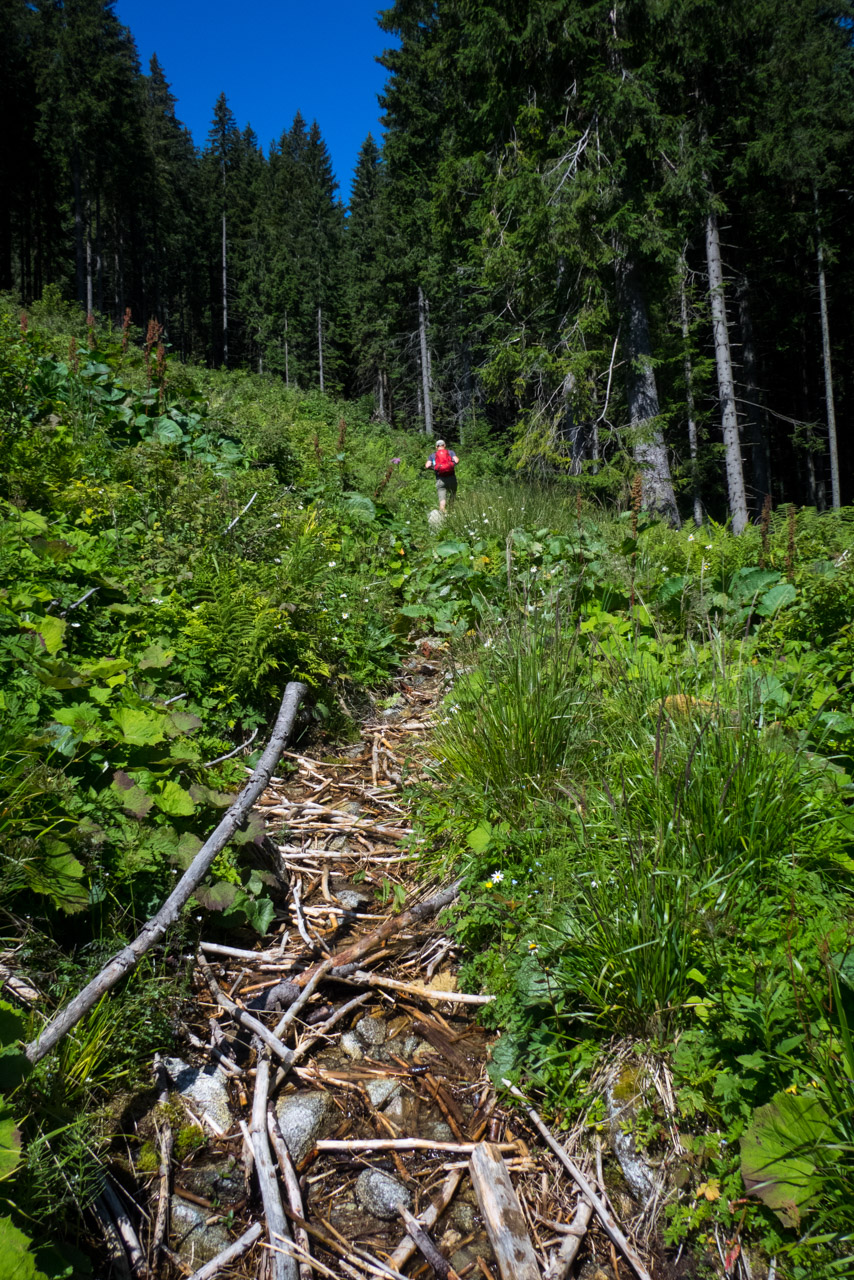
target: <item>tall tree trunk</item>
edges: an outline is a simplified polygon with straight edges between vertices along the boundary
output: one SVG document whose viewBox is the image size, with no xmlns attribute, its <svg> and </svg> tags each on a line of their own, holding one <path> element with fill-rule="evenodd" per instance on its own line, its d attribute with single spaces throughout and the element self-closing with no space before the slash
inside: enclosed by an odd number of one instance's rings
<svg viewBox="0 0 854 1280">
<path fill-rule="evenodd" d="M 421 367 L 422 379 L 422 404 L 425 434 L 433 435 L 433 416 L 431 392 L 431 380 L 430 359 L 427 335 L 427 302 L 422 287 L 418 285 L 418 309 Z"/>
<path fill-rule="evenodd" d="M 375 382 L 376 413 L 379 421 L 386 422 L 385 394 L 385 389 L 384 370 L 378 370 Z"/>
<path fill-rule="evenodd" d="M 85 224 L 85 260 L 86 282 L 86 303 L 87 315 L 91 315 L 93 310 L 92 238 L 91 229 L 91 202 L 87 200 Z"/>
<path fill-rule="evenodd" d="M 751 454 L 751 466 L 756 510 L 761 513 L 767 496 L 771 493 L 770 464 L 767 441 L 762 422 L 761 394 L 757 372 L 757 363 L 747 278 L 740 276 L 736 292 L 739 314 L 739 326 L 741 330 L 744 384 L 747 395 L 746 416 Z"/>
<path fill-rule="evenodd" d="M 323 345 L 322 326 L 322 315 L 321 306 L 317 307 L 317 330 L 318 352 L 319 376 L 319 382 L 320 392 L 324 391 Z"/>
<path fill-rule="evenodd" d="M 227 296 L 227 226 L 225 205 L 223 203 L 222 220 L 222 315 L 223 337 L 223 364 L 228 367 L 228 319 Z M 223 165 L 223 188 L 225 185 L 225 170 Z"/>
<path fill-rule="evenodd" d="M 817 263 L 819 287 L 826 410 L 831 477 L 832 508 L 837 509 L 841 506 L 837 434 L 836 427 L 831 358 L 831 351 L 823 247 L 819 214 L 818 193 L 814 186 L 814 196 L 816 227 Z"/>
<path fill-rule="evenodd" d="M 82 194 L 82 184 L 79 154 L 75 146 L 72 158 L 72 178 L 74 198 L 75 265 L 77 301 L 82 305 L 85 301 L 85 251 L 84 216 Z"/>
<path fill-rule="evenodd" d="M 284 321 L 284 348 L 285 370 L 286 387 L 290 387 L 289 376 L 289 364 L 288 329 L 288 323 L 287 312 L 285 312 Z"/>
<path fill-rule="evenodd" d="M 687 264 L 683 255 L 680 264 L 680 312 L 683 341 L 683 363 L 687 416 L 687 425 L 691 465 L 694 524 L 698 527 L 702 524 L 703 510 L 700 496 L 698 434 L 693 385 L 693 372 L 690 354 L 690 330 L 688 301 L 686 285 Z"/>
<path fill-rule="evenodd" d="M 624 326 L 627 371 L 626 387 L 630 419 L 636 437 L 633 446 L 634 458 L 642 477 L 644 507 L 663 516 L 677 527 L 682 526 L 674 493 L 667 451 L 661 430 L 656 424 L 660 411 L 656 382 L 652 362 L 648 317 L 637 265 L 632 257 L 626 255 L 617 259 L 617 285 Z"/>
<path fill-rule="evenodd" d="M 734 533 L 740 535 L 747 523 L 747 507 L 741 450 L 736 409 L 731 355 L 727 322 L 717 215 L 711 210 L 706 219 L 706 247 L 715 353 L 725 455 L 729 503 Z"/>
<path fill-rule="evenodd" d="M 97 285 L 98 309 L 100 314 L 104 315 L 104 282 L 102 244 L 101 198 L 100 191 L 96 198 L 96 222 L 95 245 L 95 270 Z"/>
</svg>

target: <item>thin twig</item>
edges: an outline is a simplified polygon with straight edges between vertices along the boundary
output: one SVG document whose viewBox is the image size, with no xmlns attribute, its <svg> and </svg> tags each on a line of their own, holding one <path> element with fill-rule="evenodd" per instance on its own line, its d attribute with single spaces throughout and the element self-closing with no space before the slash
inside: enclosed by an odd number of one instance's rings
<svg viewBox="0 0 854 1280">
<path fill-rule="evenodd" d="M 188 1280 L 212 1280 L 223 1270 L 245 1254 L 264 1232 L 259 1223 L 254 1223 L 246 1232 L 192 1275 Z"/>
<path fill-rule="evenodd" d="M 246 513 L 254 502 L 258 495 L 258 491 L 255 491 L 244 507 L 226 528 L 221 536 L 227 535 L 231 530 Z"/>
<path fill-rule="evenodd" d="M 231 751 L 216 758 L 208 762 L 204 762 L 200 767 L 209 768 L 232 758 L 244 751 L 255 741 L 258 733 L 258 727 L 256 727 L 248 739 L 243 743 L 239 745 Z"/>
</svg>

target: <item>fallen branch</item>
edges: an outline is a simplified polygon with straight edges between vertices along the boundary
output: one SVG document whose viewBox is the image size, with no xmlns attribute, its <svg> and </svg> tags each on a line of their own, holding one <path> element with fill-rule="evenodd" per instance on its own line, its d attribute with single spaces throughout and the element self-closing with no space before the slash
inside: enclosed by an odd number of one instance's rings
<svg viewBox="0 0 854 1280">
<path fill-rule="evenodd" d="M 101 1198 L 108 1209 L 124 1245 L 133 1276 L 143 1280 L 150 1274 L 139 1239 L 127 1213 L 108 1180 L 104 1186 Z"/>
<path fill-rule="evenodd" d="M 428 1207 L 420 1216 L 418 1220 L 424 1228 L 432 1228 L 453 1198 L 462 1178 L 462 1168 L 451 1171 L 445 1180 L 437 1196 L 433 1199 Z M 417 1246 L 408 1233 L 402 1240 L 388 1261 L 390 1267 L 401 1270 L 415 1253 Z"/>
<path fill-rule="evenodd" d="M 267 1117 L 268 1136 L 282 1176 L 291 1210 L 300 1217 L 304 1217 L 304 1208 L 298 1179 L 285 1142 L 282 1136 L 272 1104 L 268 1104 Z M 300 1280 L 311 1280 L 312 1274 L 311 1258 L 308 1233 L 299 1227 L 294 1227 L 294 1245 L 309 1260 L 299 1259 L 298 1264 Z"/>
<path fill-rule="evenodd" d="M 415 1242 L 418 1249 L 440 1280 L 460 1280 L 459 1275 L 440 1252 L 431 1238 L 420 1222 L 402 1203 L 397 1208 L 409 1234 Z"/>
<path fill-rule="evenodd" d="M 301 1228 L 309 1235 L 316 1239 L 326 1249 L 338 1255 L 341 1259 L 350 1260 L 378 1275 L 394 1280 L 407 1280 L 400 1273 L 384 1263 L 369 1252 L 356 1245 L 346 1246 L 346 1242 L 337 1241 L 334 1236 L 302 1218 L 293 1211 L 285 1207 L 285 1213 L 293 1225 Z"/>
<path fill-rule="evenodd" d="M 602 1200 L 593 1188 L 586 1177 L 553 1136 L 535 1109 L 529 1105 L 523 1093 L 506 1079 L 502 1079 L 502 1083 L 512 1095 L 523 1102 L 528 1115 L 550 1147 L 586 1198 L 592 1203 L 606 1233 L 614 1244 L 624 1255 L 636 1273 L 640 1280 L 651 1280 L 650 1274 L 645 1267 L 640 1257 Z"/>
<path fill-rule="evenodd" d="M 166 1242 L 169 1222 L 171 1165 L 174 1141 L 172 1128 L 168 1119 L 164 1119 L 161 1127 L 156 1127 L 160 1148 L 159 1187 L 157 1213 L 151 1240 L 151 1257 L 153 1266 L 157 1267 L 157 1258 L 162 1246 Z"/>
<path fill-rule="evenodd" d="M 443 1001 L 460 1004 L 483 1005 L 493 1002 L 496 997 L 491 995 L 481 995 L 441 990 L 426 985 L 409 983 L 358 970 L 345 980 L 354 985 L 365 985 L 386 988 L 430 1000 Z"/>
<path fill-rule="evenodd" d="M 245 1254 L 263 1233 L 260 1223 L 254 1223 L 246 1232 L 192 1275 L 188 1280 L 212 1280 L 223 1270 Z"/>
<path fill-rule="evenodd" d="M 502 1280 L 541 1280 L 540 1268 L 530 1240 L 521 1206 L 507 1169 L 496 1146 L 484 1142 L 475 1146 L 469 1166 L 470 1176 Z"/>
<path fill-rule="evenodd" d="M 252 1042 L 258 1056 L 251 1122 L 249 1133 L 255 1161 L 255 1166 L 265 1214 L 269 1241 L 272 1247 L 276 1237 L 290 1242 L 290 1234 L 282 1203 L 278 1182 L 271 1157 L 267 1131 L 267 1107 L 270 1082 L 270 1060 L 269 1051 L 263 1052 L 257 1039 Z M 276 1249 L 272 1256 L 272 1269 L 274 1280 L 298 1280 L 298 1268 L 295 1258 Z"/>
<path fill-rule="evenodd" d="M 185 904 L 207 874 L 216 856 L 225 846 L 247 816 L 254 803 L 267 786 L 294 724 L 297 712 L 307 689 L 303 683 L 291 682 L 286 687 L 271 738 L 249 782 L 204 844 L 161 908 L 143 927 L 136 939 L 116 955 L 87 986 L 53 1017 L 37 1038 L 26 1047 L 26 1054 L 31 1063 L 38 1062 L 93 1008 L 103 995 L 135 968 L 141 958 L 165 933 L 178 918 Z"/>
<path fill-rule="evenodd" d="M 223 1008 L 242 1026 L 260 1039 L 268 1048 L 272 1050 L 286 1067 L 291 1066 L 295 1059 L 294 1051 L 290 1049 L 258 1019 L 241 1007 L 221 990 L 207 962 L 199 951 L 195 959 L 203 973 L 211 993 L 218 1004 Z"/>
<path fill-rule="evenodd" d="M 361 1139 L 341 1140 L 325 1139 L 316 1141 L 315 1148 L 318 1152 L 357 1152 L 375 1150 L 391 1150 L 395 1151 L 414 1150 L 430 1150 L 472 1155 L 478 1145 L 474 1143 L 459 1143 L 419 1138 L 410 1138 L 390 1139 L 377 1138 L 373 1139 Z M 496 1150 L 518 1152 L 519 1146 L 518 1142 L 494 1144 Z"/>
<path fill-rule="evenodd" d="M 560 1225 L 558 1229 L 566 1236 L 551 1260 L 545 1273 L 544 1280 L 567 1280 L 583 1238 L 589 1227 L 594 1211 L 593 1204 L 586 1199 L 582 1199 L 569 1226 Z"/>
<path fill-rule="evenodd" d="M 223 537 L 231 531 L 242 517 L 251 507 L 258 495 L 258 490 L 252 494 L 249 500 L 243 508 L 222 533 Z"/>
<path fill-rule="evenodd" d="M 236 756 L 249 747 L 256 739 L 258 732 L 258 727 L 256 726 L 249 738 L 244 742 L 229 752 L 222 755 L 208 762 L 204 762 L 200 767 L 207 768 L 212 767 Z"/>
<path fill-rule="evenodd" d="M 375 930 L 359 939 L 333 956 L 334 968 L 330 971 L 332 977 L 336 976 L 336 971 L 368 954 L 379 944 L 411 925 L 435 915 L 458 897 L 462 883 L 461 879 L 456 881 L 447 888 L 395 916 L 391 916 Z M 310 981 L 316 971 L 316 967 L 307 971 L 295 980 L 299 986 L 303 986 Z"/>
</svg>

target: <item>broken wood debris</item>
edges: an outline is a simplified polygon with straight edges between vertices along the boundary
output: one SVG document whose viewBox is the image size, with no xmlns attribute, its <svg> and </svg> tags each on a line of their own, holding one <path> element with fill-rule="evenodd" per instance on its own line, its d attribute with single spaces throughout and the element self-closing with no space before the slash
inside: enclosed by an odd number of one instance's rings
<svg viewBox="0 0 854 1280">
<path fill-rule="evenodd" d="M 220 1135 L 207 1148 L 244 1159 L 245 1194 L 233 1209 L 235 1241 L 197 1273 L 207 1280 L 243 1257 L 242 1273 L 307 1280 L 313 1275 L 404 1280 L 432 1272 L 441 1276 L 565 1280 L 588 1233 L 606 1257 L 611 1233 L 602 1234 L 597 1214 L 535 1124 L 507 1111 L 484 1072 L 488 1037 L 475 1018 L 492 997 L 455 990 L 455 942 L 441 927 L 440 914 L 458 895 L 460 884 L 426 887 L 415 881 L 418 848 L 399 789 L 401 778 L 419 776 L 418 735 L 430 722 L 420 706 L 404 724 L 373 724 L 349 755 L 329 762 L 295 750 L 283 753 L 289 767 L 269 780 L 257 806 L 270 825 L 266 850 L 281 889 L 271 930 L 256 951 L 243 936 L 198 943 L 199 1019 L 183 1030 L 189 1046 L 222 1078 L 236 1116 L 225 1128 L 203 1104 L 193 1102 L 195 1122 Z M 213 1193 L 197 1194 L 184 1166 L 175 1185 L 169 1176 L 174 1159 L 159 1129 L 160 1172 L 151 1179 L 152 1200 L 157 1196 L 159 1248 L 149 1248 L 150 1280 L 173 1280 L 191 1270 L 169 1237 L 164 1206 L 173 1194 L 205 1208 L 220 1202 Z M 370 1172 L 396 1187 L 400 1198 L 385 1219 L 362 1196 L 360 1178 Z M 304 1097 L 326 1117 L 303 1143 L 283 1121 Z M 103 1204 L 104 1231 L 118 1238 L 115 1218 Z"/>
</svg>

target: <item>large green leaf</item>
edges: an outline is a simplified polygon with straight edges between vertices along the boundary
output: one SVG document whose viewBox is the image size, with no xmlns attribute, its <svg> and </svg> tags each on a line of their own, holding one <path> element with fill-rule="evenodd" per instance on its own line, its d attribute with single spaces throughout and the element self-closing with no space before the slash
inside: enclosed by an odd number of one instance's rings
<svg viewBox="0 0 854 1280">
<path fill-rule="evenodd" d="M 184 790 L 177 782 L 170 780 L 163 784 L 154 797 L 155 803 L 161 811 L 171 816 L 191 816 L 195 811 L 195 804 L 188 791 Z"/>
<path fill-rule="evenodd" d="M 118 795 L 123 808 L 137 818 L 144 818 L 153 806 L 153 801 L 131 777 L 123 771 L 115 771 L 113 777 L 112 789 L 116 791 Z"/>
<path fill-rule="evenodd" d="M 190 733 L 201 726 L 202 720 L 192 713 L 182 710 L 177 710 L 170 713 L 166 722 L 166 730 L 170 737 Z"/>
<path fill-rule="evenodd" d="M 224 881 L 219 881 L 214 885 L 204 884 L 198 887 L 195 892 L 195 898 L 206 909 L 216 911 L 225 911 L 232 907 L 239 894 L 243 892 L 240 887 L 232 883 Z"/>
<path fill-rule="evenodd" d="M 12 1175 L 20 1163 L 21 1157 L 21 1137 L 11 1108 L 4 1103 L 0 1103 L 0 1181 L 5 1180 Z"/>
<path fill-rule="evenodd" d="M 79 912 L 88 905 L 88 891 L 82 883 L 85 872 L 83 866 L 69 850 L 69 846 L 57 839 L 49 839 L 44 842 L 39 859 L 28 866 L 29 887 L 34 891 L 49 897 L 59 908 L 69 913 Z"/>
<path fill-rule="evenodd" d="M 166 649 L 158 640 L 148 646 L 139 657 L 138 664 L 140 670 L 152 668 L 159 669 L 167 667 L 172 663 L 175 655 L 173 650 Z"/>
<path fill-rule="evenodd" d="M 772 1209 L 786 1226 L 798 1228 L 803 1214 L 813 1207 L 823 1185 L 823 1179 L 818 1167 L 818 1153 L 831 1136 L 830 1121 L 822 1102 L 814 1093 L 805 1094 L 777 1093 L 770 1103 L 754 1111 L 752 1121 L 740 1140 L 742 1174 L 748 1194 L 756 1196 Z"/>
<path fill-rule="evenodd" d="M 38 635 L 47 653 L 52 656 L 56 654 L 62 646 L 67 624 L 63 619 L 49 615 L 42 617 L 37 617 L 22 623 L 25 628 L 32 630 Z"/>
<path fill-rule="evenodd" d="M 9 1217 L 0 1217 L 0 1280 L 47 1280 L 45 1273 L 38 1268 L 36 1260 L 31 1250 L 32 1241 L 12 1223 Z"/>
<path fill-rule="evenodd" d="M 783 582 L 773 587 L 762 596 L 756 608 L 757 613 L 764 617 L 771 617 L 780 609 L 793 602 L 796 597 L 796 589 L 791 583 Z"/>
<path fill-rule="evenodd" d="M 475 853 L 480 854 L 484 853 L 488 847 L 491 841 L 493 833 L 492 825 L 488 821 L 484 820 L 466 836 L 468 845 L 472 848 Z"/>
<path fill-rule="evenodd" d="M 164 728 L 164 718 L 154 712 L 145 709 L 125 706 L 116 708 L 110 712 L 112 718 L 119 727 L 126 742 L 135 745 L 154 745 L 163 741 L 165 737 Z"/>
</svg>

